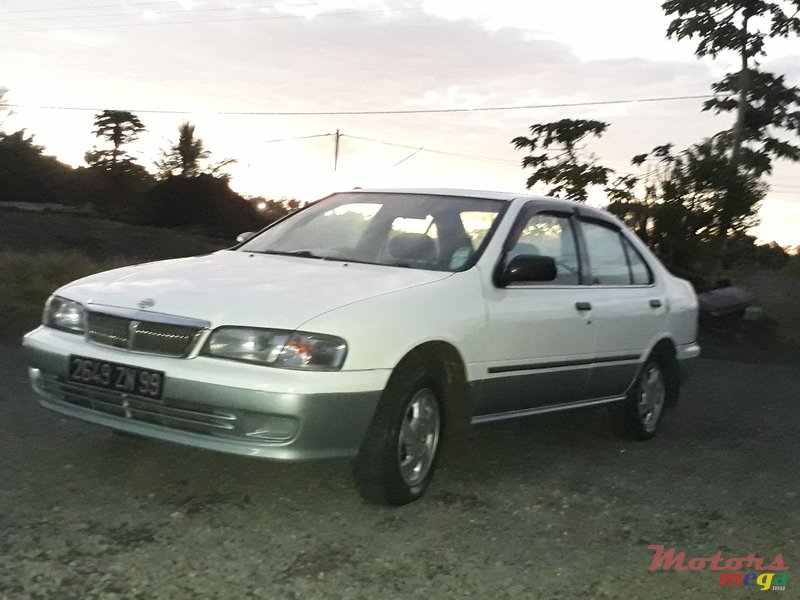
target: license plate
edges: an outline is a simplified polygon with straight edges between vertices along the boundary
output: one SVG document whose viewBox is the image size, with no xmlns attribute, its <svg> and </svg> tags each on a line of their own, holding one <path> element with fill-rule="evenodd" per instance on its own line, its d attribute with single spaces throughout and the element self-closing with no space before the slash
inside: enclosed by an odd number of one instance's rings
<svg viewBox="0 0 800 600">
<path fill-rule="evenodd" d="M 70 381 L 154 399 L 161 399 L 163 384 L 165 376 L 163 372 L 116 363 L 72 355 L 69 359 L 69 377 Z"/>
</svg>

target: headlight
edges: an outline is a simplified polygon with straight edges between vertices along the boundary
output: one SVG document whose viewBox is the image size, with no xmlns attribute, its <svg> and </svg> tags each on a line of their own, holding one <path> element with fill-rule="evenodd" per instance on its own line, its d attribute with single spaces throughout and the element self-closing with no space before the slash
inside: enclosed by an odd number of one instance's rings
<svg viewBox="0 0 800 600">
<path fill-rule="evenodd" d="M 80 303 L 57 296 L 53 295 L 48 298 L 43 312 L 42 323 L 47 326 L 67 331 L 78 333 L 83 333 L 85 329 L 84 307 Z"/>
<path fill-rule="evenodd" d="M 310 333 L 234 327 L 224 327 L 213 331 L 203 349 L 203 354 L 218 357 L 282 368 L 318 370 L 340 370 L 346 356 L 347 348 L 345 341 L 337 337 Z"/>
</svg>

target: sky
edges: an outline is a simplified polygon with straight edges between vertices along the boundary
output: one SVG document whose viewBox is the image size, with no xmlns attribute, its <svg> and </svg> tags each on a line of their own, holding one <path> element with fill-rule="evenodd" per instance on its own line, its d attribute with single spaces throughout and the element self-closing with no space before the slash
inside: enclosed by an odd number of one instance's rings
<svg viewBox="0 0 800 600">
<path fill-rule="evenodd" d="M 701 60 L 693 56 L 694 44 L 665 39 L 668 20 L 656 0 L 461 0 L 36 0 L 0 0 L 0 81 L 15 112 L 2 123 L 6 132 L 24 128 L 52 155 L 73 166 L 82 165 L 84 153 L 99 141 L 92 134 L 93 115 L 103 109 L 133 110 L 148 129 L 129 151 L 148 168 L 177 137 L 180 123 L 189 119 L 215 159 L 234 158 L 231 186 L 241 194 L 312 200 L 334 191 L 362 187 L 446 187 L 524 192 L 528 174 L 519 167 L 523 154 L 510 144 L 512 138 L 527 134 L 529 125 L 566 118 L 598 119 L 611 124 L 603 138 L 590 141 L 585 149 L 620 174 L 635 173 L 629 159 L 667 141 L 681 149 L 731 125 L 732 116 L 702 112 L 700 99 L 600 104 L 609 101 L 696 96 L 710 93 L 710 84 L 737 66 L 735 55 Z M 760 210 L 761 224 L 752 231 L 760 240 L 800 245 L 800 166 L 779 161 L 769 181 L 771 189 Z M 790 84 L 800 85 L 800 42 L 796 39 L 769 43 L 762 67 L 785 75 Z M 317 114 L 327 113 L 518 107 L 530 108 L 468 112 L 384 114 Z M 334 171 L 334 134 L 340 132 L 338 165 Z M 589 201 L 602 205 L 603 195 L 595 192 Z"/>
</svg>

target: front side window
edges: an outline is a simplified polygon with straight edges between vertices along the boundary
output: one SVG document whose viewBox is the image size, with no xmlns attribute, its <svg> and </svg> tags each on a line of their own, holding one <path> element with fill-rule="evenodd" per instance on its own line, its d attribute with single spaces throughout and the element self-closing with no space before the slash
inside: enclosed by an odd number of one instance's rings
<svg viewBox="0 0 800 600">
<path fill-rule="evenodd" d="M 520 227 L 515 228 L 506 251 L 505 265 L 517 255 L 538 255 L 552 257 L 556 266 L 556 278 L 552 281 L 536 283 L 539 285 L 579 285 L 579 266 L 576 243 L 572 225 L 569 217 L 547 213 L 535 213 L 523 220 Z"/>
<path fill-rule="evenodd" d="M 337 194 L 316 203 L 269 228 L 240 247 L 239 251 L 295 255 L 309 258 L 446 271 L 460 271 L 474 263 L 506 206 L 505 201 L 434 195 L 360 192 Z"/>
</svg>

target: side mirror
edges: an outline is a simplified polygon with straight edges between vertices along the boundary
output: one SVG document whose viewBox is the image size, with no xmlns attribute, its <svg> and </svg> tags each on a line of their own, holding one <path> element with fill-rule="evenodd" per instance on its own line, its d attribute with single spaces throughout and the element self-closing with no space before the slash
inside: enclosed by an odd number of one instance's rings
<svg viewBox="0 0 800 600">
<path fill-rule="evenodd" d="M 496 278 L 496 283 L 502 287 L 517 282 L 546 282 L 555 280 L 557 274 L 557 270 L 555 262 L 553 258 L 548 256 L 534 255 L 518 255 L 511 259 L 507 266 L 500 272 Z"/>
<path fill-rule="evenodd" d="M 243 243 L 255 236 L 256 232 L 250 231 L 246 232 L 244 232 L 240 234 L 236 237 L 236 242 L 239 243 Z"/>
</svg>

